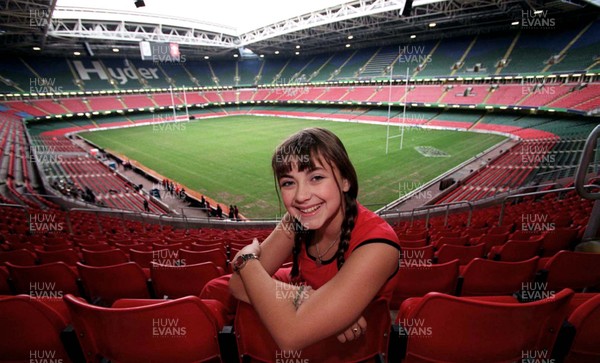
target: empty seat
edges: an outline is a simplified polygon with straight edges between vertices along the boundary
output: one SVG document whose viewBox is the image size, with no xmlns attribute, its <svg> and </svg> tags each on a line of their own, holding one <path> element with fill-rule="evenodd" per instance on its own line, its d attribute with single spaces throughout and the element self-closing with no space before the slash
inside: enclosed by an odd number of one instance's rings
<svg viewBox="0 0 600 363">
<path fill-rule="evenodd" d="M 387 303 L 381 299 L 370 303 L 362 314 L 367 321 L 367 328 L 364 335 L 355 342 L 340 343 L 334 335 L 322 341 L 306 347 L 299 351 L 289 352 L 280 350 L 251 305 L 240 302 L 237 309 L 234 323 L 239 353 L 245 361 L 270 362 L 288 361 L 301 362 L 353 362 L 376 361 L 376 357 L 382 357 L 387 353 L 390 324 L 390 317 Z"/>
<path fill-rule="evenodd" d="M 219 249 L 214 249 L 206 251 L 190 251 L 185 249 L 180 251 L 180 258 L 187 264 L 196 264 L 206 262 L 211 262 L 225 271 L 229 271 L 229 261 L 224 253 Z"/>
<path fill-rule="evenodd" d="M 484 253 L 488 254 L 492 247 L 496 246 L 500 246 L 508 241 L 509 234 L 510 233 L 506 232 L 501 234 L 487 234 L 480 237 L 476 242 L 477 244 L 481 243 L 485 244 Z"/>
<path fill-rule="evenodd" d="M 484 249 L 485 245 L 482 243 L 475 246 L 466 246 L 444 245 L 437 251 L 436 255 L 438 263 L 443 263 L 458 259 L 460 265 L 465 265 L 475 258 L 479 258 L 483 257 L 484 253 Z"/>
<path fill-rule="evenodd" d="M 19 249 L 21 250 L 17 250 L 0 252 L 0 265 L 3 265 L 6 261 L 16 265 L 20 265 L 24 266 L 29 265 L 36 265 L 36 257 L 34 253 L 28 250 L 24 249 Z"/>
<path fill-rule="evenodd" d="M 540 254 L 542 242 L 541 238 L 529 241 L 518 241 L 510 240 L 503 245 L 492 247 L 488 255 L 489 259 L 504 261 L 521 261 L 529 259 Z"/>
<path fill-rule="evenodd" d="M 65 301 L 71 314 L 74 327 L 85 356 L 95 361 L 102 358 L 115 362 L 203 362 L 218 358 L 220 353 L 217 337 L 218 332 L 217 323 L 210 311 L 199 297 L 185 297 L 180 299 L 160 302 L 156 304 L 124 308 L 106 308 L 94 306 L 78 300 L 67 294 Z"/>
<path fill-rule="evenodd" d="M 428 294 L 407 314 L 402 314 L 403 318 L 399 321 L 407 337 L 406 356 L 402 363 L 421 362 L 456 362 L 485 363 L 521 361 L 524 354 L 535 354 L 546 351 L 549 359 L 559 329 L 565 317 L 569 301 L 573 295 L 573 290 L 565 289 L 551 298 L 529 303 L 508 303 L 479 300 L 475 298 L 458 297 L 437 293 Z"/>
<path fill-rule="evenodd" d="M 118 249 L 115 249 L 103 251 L 93 251 L 82 249 L 82 255 L 84 263 L 89 266 L 108 266 L 120 264 L 124 263 L 129 262 L 127 255 L 122 251 Z"/>
<path fill-rule="evenodd" d="M 38 251 L 37 254 L 40 263 L 44 264 L 56 262 L 63 262 L 69 265 L 74 265 L 78 262 L 80 262 L 80 258 L 78 253 L 73 249 L 62 249 L 64 250 L 52 251 Z"/>
<path fill-rule="evenodd" d="M 580 306 L 569 316 L 568 321 L 575 329 L 575 335 L 568 354 L 564 362 L 567 363 L 593 363 L 600 362 L 600 346 L 599 342 L 600 336 L 600 294 L 597 295 Z"/>
<path fill-rule="evenodd" d="M 0 297 L 0 354 L 0 360 L 4 362 L 32 362 L 37 361 L 66 363 L 71 361 L 61 341 L 60 336 L 61 331 L 67 326 L 67 322 L 62 315 L 42 302 L 25 295 Z"/>
<path fill-rule="evenodd" d="M 152 284 L 157 297 L 174 299 L 190 295 L 199 296 L 202 289 L 208 281 L 220 276 L 220 272 L 214 264 L 209 262 L 197 264 L 188 264 L 179 266 L 152 264 L 150 271 Z"/>
<path fill-rule="evenodd" d="M 411 248 L 407 247 L 401 248 L 400 253 L 400 267 L 407 267 L 426 266 L 432 264 L 434 256 L 434 250 L 432 245 L 427 245 L 429 246 Z"/>
<path fill-rule="evenodd" d="M 578 234 L 578 230 L 574 228 L 559 228 L 547 232 L 544 236 L 542 245 L 543 251 L 543 256 L 552 256 L 561 250 L 567 250 L 576 242 Z"/>
<path fill-rule="evenodd" d="M 150 268 L 152 263 L 155 256 L 155 252 L 159 253 L 159 251 L 145 251 L 134 249 L 129 250 L 129 256 L 131 261 L 137 263 L 140 267 L 145 268 Z"/>
<path fill-rule="evenodd" d="M 440 292 L 450 294 L 454 293 L 456 289 L 457 280 L 459 273 L 459 260 L 455 260 L 442 264 L 426 264 L 414 266 L 400 266 L 397 279 L 398 282 L 393 294 L 390 304 L 391 309 L 398 309 L 401 303 L 406 299 L 412 297 L 419 297 L 431 292 Z"/>
<path fill-rule="evenodd" d="M 489 260 L 477 258 L 467 264 L 461 274 L 459 290 L 457 295 L 466 296 L 505 295 L 510 295 L 520 290 L 524 283 L 531 282 L 534 280 L 537 267 L 538 256 L 531 259 L 519 262 L 506 262 Z"/>
<path fill-rule="evenodd" d="M 566 287 L 577 290 L 600 285 L 600 254 L 566 251 L 560 251 L 548 260 L 544 269 L 545 279 L 548 290 L 558 290 Z"/>
<path fill-rule="evenodd" d="M 14 288 L 17 294 L 27 294 L 35 298 L 57 298 L 61 299 L 65 294 L 73 294 L 79 296 L 79 289 L 76 283 L 78 276 L 69 266 L 62 262 L 55 262 L 46 264 L 33 266 L 18 266 L 7 263 L 7 265 Z"/>
<path fill-rule="evenodd" d="M 120 298 L 151 298 L 148 289 L 146 276 L 140 266 L 133 262 L 123 263 L 124 264 L 100 267 L 89 266 L 78 263 L 77 266 L 88 301 L 96 305 L 109 306 L 116 300 Z"/>
<path fill-rule="evenodd" d="M 467 236 L 463 236 L 461 237 L 442 237 L 437 240 L 433 242 L 434 247 L 437 249 L 441 248 L 441 246 L 446 245 L 466 246 L 469 242 L 469 237 Z"/>
<path fill-rule="evenodd" d="M 427 241 L 424 239 L 419 239 L 421 240 L 407 241 L 401 240 L 399 241 L 401 248 L 406 248 L 404 247 L 412 248 L 419 247 L 423 247 L 427 245 Z"/>
</svg>

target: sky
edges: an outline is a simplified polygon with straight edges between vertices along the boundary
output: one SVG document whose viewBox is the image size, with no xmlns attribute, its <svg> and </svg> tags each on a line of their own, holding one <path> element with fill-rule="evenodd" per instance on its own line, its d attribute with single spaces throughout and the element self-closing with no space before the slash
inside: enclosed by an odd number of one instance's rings
<svg viewBox="0 0 600 363">
<path fill-rule="evenodd" d="M 232 29 L 230 35 L 237 35 L 289 18 L 343 3 L 349 0 L 219 0 L 215 1 L 197 0 L 144 0 L 146 7 L 136 8 L 133 0 L 57 0 L 56 18 L 64 17 L 64 12 L 59 11 L 63 7 L 71 7 L 97 9 L 107 9 L 112 11 L 125 12 L 139 20 L 139 16 L 158 15 L 164 17 L 172 17 L 187 20 L 187 25 L 195 23 L 211 24 L 218 28 L 220 24 Z M 124 19 L 123 15 L 117 18 L 108 14 L 102 14 L 108 20 Z M 202 30 L 212 30 L 206 27 Z M 169 20 L 164 20 L 166 24 Z"/>
</svg>

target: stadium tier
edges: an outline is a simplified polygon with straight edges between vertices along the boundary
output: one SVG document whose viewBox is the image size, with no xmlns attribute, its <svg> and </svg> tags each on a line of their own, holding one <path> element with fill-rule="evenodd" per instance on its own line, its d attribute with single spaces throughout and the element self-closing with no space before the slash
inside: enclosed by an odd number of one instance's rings
<svg viewBox="0 0 600 363">
<path fill-rule="evenodd" d="M 409 67 L 411 77 L 423 78 L 432 77 L 480 77 L 498 75 L 527 75 L 548 72 L 561 73 L 591 71 L 598 67 L 595 52 L 600 24 L 597 20 L 574 29 L 545 32 L 520 32 L 498 35 L 484 35 L 445 39 L 440 41 L 411 42 L 389 46 L 363 49 L 309 57 L 299 56 L 291 58 L 260 60 L 187 61 L 183 63 L 155 63 L 126 58 L 120 59 L 70 58 L 38 58 L 3 59 L 0 74 L 5 81 L 1 83 L 0 91 L 7 93 L 17 92 L 35 93 L 82 91 L 96 91 L 112 89 L 167 88 L 171 86 L 182 87 L 231 86 L 242 87 L 260 85 L 356 80 L 388 80 L 391 72 L 395 79 L 403 76 Z"/>
</svg>

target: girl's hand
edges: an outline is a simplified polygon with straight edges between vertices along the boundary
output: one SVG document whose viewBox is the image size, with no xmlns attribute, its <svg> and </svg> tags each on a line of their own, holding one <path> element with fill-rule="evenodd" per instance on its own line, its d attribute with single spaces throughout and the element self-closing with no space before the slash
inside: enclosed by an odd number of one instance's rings
<svg viewBox="0 0 600 363">
<path fill-rule="evenodd" d="M 357 339 L 365 333 L 367 326 L 367 322 L 362 315 L 358 320 L 342 333 L 337 336 L 337 339 L 342 343 L 343 343 Z"/>
<path fill-rule="evenodd" d="M 254 254 L 259 257 L 260 257 L 261 251 L 261 247 L 259 241 L 258 243 L 258 239 L 254 238 L 251 244 L 247 245 L 240 250 L 236 256 L 246 254 Z"/>
</svg>

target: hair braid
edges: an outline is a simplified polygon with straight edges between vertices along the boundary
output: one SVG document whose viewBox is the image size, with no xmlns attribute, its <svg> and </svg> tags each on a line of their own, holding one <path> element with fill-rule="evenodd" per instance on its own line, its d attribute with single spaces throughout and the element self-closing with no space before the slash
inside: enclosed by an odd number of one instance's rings
<svg viewBox="0 0 600 363">
<path fill-rule="evenodd" d="M 344 218 L 342 223 L 340 236 L 340 240 L 336 254 L 337 260 L 337 267 L 339 271 L 345 262 L 345 258 L 344 256 L 347 251 L 349 247 L 352 230 L 353 230 L 358 212 L 357 203 L 355 198 L 353 198 L 346 193 L 344 193 L 345 205 L 345 209 Z"/>
<path fill-rule="evenodd" d="M 294 218 L 293 226 L 294 234 L 294 246 L 292 250 L 292 254 L 293 260 L 292 269 L 290 274 L 292 278 L 299 277 L 299 256 L 302 249 L 303 242 L 307 249 L 311 241 L 314 234 L 314 232 L 303 228 L 301 222 Z"/>
</svg>

